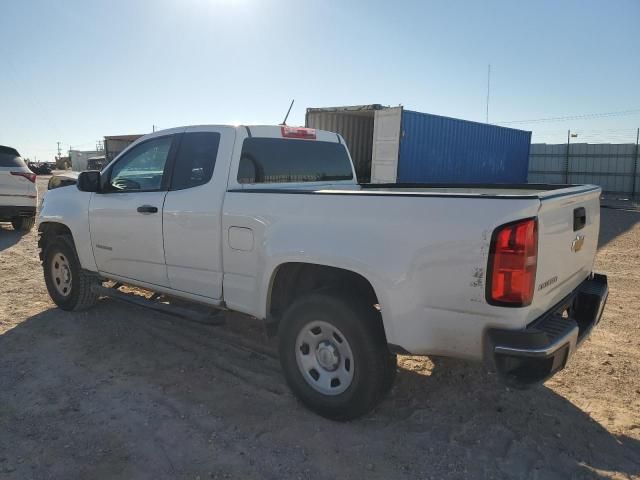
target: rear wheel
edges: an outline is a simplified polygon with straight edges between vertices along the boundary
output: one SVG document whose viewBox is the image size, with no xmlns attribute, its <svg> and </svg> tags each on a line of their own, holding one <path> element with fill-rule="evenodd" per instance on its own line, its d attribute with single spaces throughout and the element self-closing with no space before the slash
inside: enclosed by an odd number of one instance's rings
<svg viewBox="0 0 640 480">
<path fill-rule="evenodd" d="M 78 259 L 72 239 L 68 235 L 54 237 L 45 245 L 43 255 L 43 267 L 46 286 L 50 296 L 56 305 L 65 310 L 83 310 L 91 307 L 98 301 L 98 295 L 93 291 L 92 287 L 99 284 L 99 278 L 83 270 Z"/>
<path fill-rule="evenodd" d="M 371 307 L 348 299 L 335 292 L 311 293 L 299 298 L 287 309 L 281 321 L 279 343 L 280 359 L 286 380 L 293 391 L 307 407 L 325 417 L 337 420 L 349 420 L 365 414 L 374 407 L 393 381 L 389 360 L 389 353 L 376 310 Z"/>
<path fill-rule="evenodd" d="M 13 227 L 16 231 L 27 232 L 31 231 L 35 224 L 35 217 L 15 217 L 11 222 Z"/>
</svg>

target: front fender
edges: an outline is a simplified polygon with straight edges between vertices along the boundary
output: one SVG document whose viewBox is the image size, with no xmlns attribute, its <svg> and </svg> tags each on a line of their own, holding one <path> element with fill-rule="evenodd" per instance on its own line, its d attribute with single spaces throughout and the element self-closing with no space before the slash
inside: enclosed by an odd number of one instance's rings
<svg viewBox="0 0 640 480">
<path fill-rule="evenodd" d="M 42 224 L 53 223 L 64 225 L 71 231 L 80 263 L 84 270 L 98 271 L 93 253 L 89 227 L 88 214 L 89 204 L 92 193 L 79 191 L 74 185 L 53 189 L 46 191 L 37 221 L 39 229 Z"/>
</svg>

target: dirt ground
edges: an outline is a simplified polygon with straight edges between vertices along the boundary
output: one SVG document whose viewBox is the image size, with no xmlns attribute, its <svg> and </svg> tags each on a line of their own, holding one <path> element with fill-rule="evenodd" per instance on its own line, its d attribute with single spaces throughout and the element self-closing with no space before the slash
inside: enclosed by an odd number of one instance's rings
<svg viewBox="0 0 640 480">
<path fill-rule="evenodd" d="M 5 224 L 0 229 L 0 479 L 200 478 L 269 479 L 560 478 L 640 478 L 640 211 L 603 209 L 601 242 L 596 269 L 609 275 L 611 295 L 602 322 L 562 372 L 541 387 L 525 391 L 508 390 L 478 365 L 438 358 L 402 357 L 396 385 L 383 403 L 370 415 L 349 423 L 334 423 L 305 410 L 288 391 L 281 374 L 273 342 L 267 340 L 258 324 L 238 315 L 229 315 L 225 326 L 209 326 L 106 299 L 90 311 L 72 314 L 56 309 L 47 295 L 37 254 L 36 233 L 20 236 Z"/>
</svg>

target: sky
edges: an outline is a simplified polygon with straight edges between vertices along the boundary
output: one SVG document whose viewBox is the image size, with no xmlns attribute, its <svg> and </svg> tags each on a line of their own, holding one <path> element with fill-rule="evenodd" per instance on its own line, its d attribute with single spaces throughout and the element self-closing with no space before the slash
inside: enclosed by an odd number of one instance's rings
<svg viewBox="0 0 640 480">
<path fill-rule="evenodd" d="M 196 124 L 280 124 L 292 98 L 295 102 L 288 123 L 303 126 L 306 107 L 367 104 L 402 105 L 412 110 L 484 122 L 487 104 L 487 67 L 491 64 L 489 122 L 532 131 L 534 142 L 565 143 L 569 129 L 579 135 L 572 142 L 635 143 L 640 117 L 640 0 L 459 1 L 295 0 L 1 0 L 0 7 L 0 144 L 12 146 L 31 159 L 52 160 L 59 142 L 64 153 L 69 147 L 90 150 L 106 135 L 146 133 L 153 129 Z"/>
</svg>

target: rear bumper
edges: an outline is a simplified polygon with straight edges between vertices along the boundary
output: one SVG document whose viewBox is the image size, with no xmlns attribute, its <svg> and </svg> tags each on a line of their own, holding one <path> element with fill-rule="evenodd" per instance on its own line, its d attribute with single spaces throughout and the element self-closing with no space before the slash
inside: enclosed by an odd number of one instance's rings
<svg viewBox="0 0 640 480">
<path fill-rule="evenodd" d="M 511 385 L 522 387 L 542 382 L 563 368 L 570 357 L 583 340 L 587 338 L 594 326 L 600 321 L 608 295 L 608 284 L 606 275 L 596 274 L 586 280 L 560 303 L 522 330 L 514 330 L 492 329 L 487 332 L 488 359 L 502 378 Z"/>
<path fill-rule="evenodd" d="M 16 217 L 34 217 L 36 214 L 36 206 L 0 206 L 0 221 L 9 221 Z"/>
</svg>

